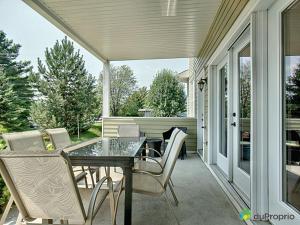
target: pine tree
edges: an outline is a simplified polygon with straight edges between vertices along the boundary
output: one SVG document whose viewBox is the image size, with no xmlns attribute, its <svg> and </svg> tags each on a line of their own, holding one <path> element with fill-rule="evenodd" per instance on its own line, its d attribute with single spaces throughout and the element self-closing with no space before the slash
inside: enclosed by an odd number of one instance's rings
<svg viewBox="0 0 300 225">
<path fill-rule="evenodd" d="M 81 131 L 89 128 L 93 122 L 99 110 L 99 104 L 97 100 L 96 93 L 95 80 L 93 76 L 87 72 L 83 58 L 79 51 L 75 51 L 73 43 L 65 37 L 61 42 L 57 41 L 53 47 L 45 50 L 45 66 L 39 58 L 38 61 L 38 69 L 39 73 L 36 76 L 37 88 L 40 95 L 40 99 L 32 108 L 32 112 L 31 114 L 34 121 L 43 128 L 60 127 L 65 127 L 72 133 L 76 133 L 78 118 Z M 37 111 L 44 112 L 44 118 L 41 118 L 41 114 L 35 112 Z"/>
<path fill-rule="evenodd" d="M 7 39 L 6 34 L 2 31 L 0 31 L 0 100 L 0 125 L 1 125 L 10 130 L 17 130 L 26 129 L 29 125 L 29 119 L 30 108 L 34 94 L 31 84 L 31 72 L 32 68 L 29 61 L 18 61 L 16 60 L 19 54 L 21 46 L 17 44 L 14 44 L 12 40 Z"/>
</svg>

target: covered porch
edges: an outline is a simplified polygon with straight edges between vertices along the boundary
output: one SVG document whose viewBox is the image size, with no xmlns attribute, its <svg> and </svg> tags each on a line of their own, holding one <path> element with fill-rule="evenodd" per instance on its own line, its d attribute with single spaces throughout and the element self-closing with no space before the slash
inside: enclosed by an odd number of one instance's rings
<svg viewBox="0 0 300 225">
<path fill-rule="evenodd" d="M 187 127 L 188 138 L 186 142 L 188 154 L 186 160 L 178 160 L 172 177 L 179 204 L 175 209 L 181 224 L 189 225 L 194 224 L 216 225 L 221 224 L 243 224 L 239 217 L 239 213 L 225 193 L 220 182 L 206 166 L 197 153 L 204 143 L 199 148 L 199 141 L 198 131 L 205 127 L 200 128 L 196 117 L 197 103 L 192 101 L 188 103 L 194 110 L 192 118 L 116 118 L 110 116 L 110 76 L 109 67 L 111 61 L 153 59 L 182 58 L 191 58 L 201 56 L 204 61 L 212 54 L 212 50 L 216 48 L 248 1 L 195 0 L 181 1 L 173 0 L 127 1 L 101 1 L 89 0 L 84 2 L 67 0 L 62 1 L 52 0 L 35 1 L 31 0 L 23 0 L 30 6 L 49 21 L 89 51 L 103 63 L 103 96 L 102 119 L 102 137 L 116 137 L 118 124 L 138 124 L 147 137 L 161 138 L 161 133 L 175 126 Z M 166 224 L 174 225 L 176 221 L 163 198 L 159 199 L 135 194 L 133 196 L 132 224 Z M 110 224 L 109 209 L 109 200 L 105 200 L 104 205 L 96 216 L 95 224 Z M 119 206 L 118 221 L 122 225 L 124 214 L 124 196 L 122 196 Z M 17 216 L 17 210 L 13 209 L 10 214 L 5 224 L 15 224 Z M 190 78 L 189 82 L 193 82 L 188 91 L 194 94 L 197 88 L 195 84 L 196 78 Z M 118 174 L 112 173 L 113 179 L 118 179 Z M 227 21 L 226 26 L 222 27 L 222 22 Z"/>
</svg>

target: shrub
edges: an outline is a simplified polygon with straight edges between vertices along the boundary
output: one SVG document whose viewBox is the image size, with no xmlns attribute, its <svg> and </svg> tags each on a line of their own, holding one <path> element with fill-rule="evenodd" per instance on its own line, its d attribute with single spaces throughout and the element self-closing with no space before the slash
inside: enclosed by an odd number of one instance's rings
<svg viewBox="0 0 300 225">
<path fill-rule="evenodd" d="M 10 197 L 10 194 L 1 176 L 0 177 L 0 212 L 1 214 L 4 207 L 8 201 Z"/>
</svg>

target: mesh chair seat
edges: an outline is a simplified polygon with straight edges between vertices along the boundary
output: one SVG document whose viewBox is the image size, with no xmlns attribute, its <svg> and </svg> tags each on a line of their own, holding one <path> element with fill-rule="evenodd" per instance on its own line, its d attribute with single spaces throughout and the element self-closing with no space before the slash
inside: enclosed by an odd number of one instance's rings
<svg viewBox="0 0 300 225">
<path fill-rule="evenodd" d="M 133 191 L 137 193 L 146 193 L 154 195 L 160 195 L 164 193 L 164 188 L 161 186 L 159 182 L 163 182 L 163 180 L 162 176 L 158 177 L 157 180 L 150 176 L 144 175 L 146 174 L 141 174 L 133 173 Z"/>
<path fill-rule="evenodd" d="M 153 173 L 158 174 L 162 172 L 162 168 L 156 163 L 152 161 L 137 160 L 137 161 L 135 162 L 134 169 L 139 170 L 147 171 Z M 157 160 L 160 164 L 162 160 L 161 159 L 157 159 Z"/>
</svg>

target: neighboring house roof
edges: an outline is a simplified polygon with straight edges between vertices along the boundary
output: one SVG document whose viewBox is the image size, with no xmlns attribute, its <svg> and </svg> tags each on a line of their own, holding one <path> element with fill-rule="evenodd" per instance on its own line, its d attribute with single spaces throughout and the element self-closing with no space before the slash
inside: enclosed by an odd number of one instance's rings
<svg viewBox="0 0 300 225">
<path fill-rule="evenodd" d="M 140 109 L 137 111 L 142 112 L 152 112 L 154 110 L 146 108 L 144 109 Z"/>
<path fill-rule="evenodd" d="M 187 70 L 189 69 L 185 70 L 177 74 L 177 78 L 182 82 L 187 83 L 189 79 L 189 70 Z"/>
</svg>

